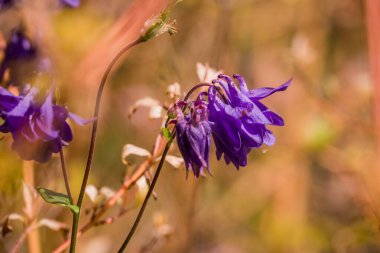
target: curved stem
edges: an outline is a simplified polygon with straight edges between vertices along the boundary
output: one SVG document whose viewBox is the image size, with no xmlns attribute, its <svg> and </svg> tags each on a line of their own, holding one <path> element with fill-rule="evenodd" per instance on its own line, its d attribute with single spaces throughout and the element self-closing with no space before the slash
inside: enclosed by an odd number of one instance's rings
<svg viewBox="0 0 380 253">
<path fill-rule="evenodd" d="M 211 87 L 212 85 L 208 83 L 200 83 L 196 85 L 191 89 L 189 91 L 186 95 L 184 99 L 184 101 L 187 101 L 192 94 L 193 92 L 202 87 L 209 86 L 207 87 Z"/>
<path fill-rule="evenodd" d="M 148 203 L 149 200 L 152 194 L 158 178 L 164 163 L 166 156 L 171 145 L 172 141 L 171 141 L 166 144 L 166 145 L 165 149 L 163 153 L 156 171 L 153 179 L 150 186 L 147 194 L 142 205 L 134 223 L 128 235 L 124 241 L 121 247 L 118 251 L 118 253 L 122 253 L 125 249 L 129 242 L 133 236 L 137 228 Z"/>
<path fill-rule="evenodd" d="M 95 105 L 94 116 L 95 119 L 93 123 L 90 146 L 88 156 L 84 177 L 83 179 L 79 197 L 76 205 L 80 208 L 82 203 L 89 174 L 91 167 L 93 156 L 95 145 L 96 136 L 98 123 L 98 118 L 102 94 L 108 77 L 112 69 L 115 64 L 124 53 L 134 46 L 140 43 L 144 42 L 140 36 L 138 39 L 129 44 L 119 51 L 120 52 L 116 55 L 108 66 L 102 78 L 101 82 L 99 86 Z"/>
<path fill-rule="evenodd" d="M 98 117 L 100 108 L 100 104 L 103 91 L 108 77 L 113 67 L 123 54 L 131 48 L 145 41 L 140 37 L 124 47 L 118 53 L 113 59 L 109 65 L 104 73 L 98 89 L 95 105 L 94 114 L 95 119 L 93 123 L 91 138 L 87 162 L 78 200 L 76 205 L 80 208 L 78 214 L 74 214 L 73 221 L 73 231 L 71 237 L 70 249 L 70 253 L 75 253 L 75 246 L 77 235 L 78 226 L 80 214 L 80 211 L 84 196 L 86 187 L 90 172 L 93 157 L 95 146 L 98 122 Z"/>
<path fill-rule="evenodd" d="M 67 171 L 64 158 L 63 150 L 60 151 L 60 156 L 62 171 L 64 179 L 66 191 L 70 201 L 70 204 L 73 204 L 73 201 L 70 189 L 68 177 Z"/>
</svg>

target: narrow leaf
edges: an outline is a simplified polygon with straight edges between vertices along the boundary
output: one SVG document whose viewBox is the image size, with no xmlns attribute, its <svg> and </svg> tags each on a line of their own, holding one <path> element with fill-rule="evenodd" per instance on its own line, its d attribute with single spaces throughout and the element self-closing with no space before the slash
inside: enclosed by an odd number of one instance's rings
<svg viewBox="0 0 380 253">
<path fill-rule="evenodd" d="M 41 197 L 48 203 L 54 204 L 69 208 L 70 210 L 76 214 L 80 213 L 79 212 L 79 207 L 75 205 L 70 204 L 70 200 L 68 196 L 64 194 L 52 191 L 53 190 L 46 189 L 41 187 L 37 187 L 37 190 Z"/>
</svg>

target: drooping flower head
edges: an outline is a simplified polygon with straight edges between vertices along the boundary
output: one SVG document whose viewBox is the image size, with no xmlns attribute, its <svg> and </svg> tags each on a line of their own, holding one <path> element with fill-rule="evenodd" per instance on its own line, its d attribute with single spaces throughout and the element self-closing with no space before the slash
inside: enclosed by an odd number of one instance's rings
<svg viewBox="0 0 380 253">
<path fill-rule="evenodd" d="M 53 153 L 57 153 L 61 151 L 63 146 L 65 146 L 72 141 L 73 137 L 70 127 L 66 121 L 68 117 L 81 125 L 88 123 L 89 121 L 82 119 L 76 115 L 71 113 L 64 107 L 53 104 L 53 90 L 40 102 L 36 97 L 39 92 L 37 88 L 31 88 L 24 92 L 19 96 L 14 95 L 4 88 L 0 87 L 0 116 L 4 122 L 0 127 L 0 132 L 5 133 L 11 132 L 13 139 L 12 148 L 16 151 L 23 160 L 34 160 L 42 163 L 48 161 L 51 157 Z"/>
<path fill-rule="evenodd" d="M 225 75 L 219 75 L 217 79 L 213 80 L 213 86 L 209 88 L 208 94 L 209 104 L 208 102 L 209 119 L 213 137 L 216 147 L 216 153 L 218 161 L 223 156 L 228 165 L 231 161 L 238 170 L 240 166 L 247 166 L 247 156 L 251 149 L 260 147 L 262 144 L 273 145 L 275 141 L 275 138 L 271 131 L 267 129 L 266 125 L 273 125 L 280 126 L 284 125 L 283 119 L 277 114 L 271 111 L 263 104 L 259 100 L 268 96 L 276 92 L 285 90 L 290 84 L 291 80 L 276 88 L 261 88 L 252 90 L 248 90 L 245 80 L 239 75 L 232 76 L 240 83 L 240 89 L 238 89 L 232 79 Z"/>
<path fill-rule="evenodd" d="M 177 143 L 180 151 L 184 159 L 188 176 L 189 167 L 192 170 L 196 178 L 204 174 L 205 169 L 211 174 L 209 167 L 209 154 L 211 134 L 211 129 L 208 120 L 207 103 L 199 97 L 196 101 L 190 103 L 188 115 L 184 115 L 183 111 L 184 102 L 177 103 L 174 107 L 176 115 L 176 121 Z"/>
</svg>

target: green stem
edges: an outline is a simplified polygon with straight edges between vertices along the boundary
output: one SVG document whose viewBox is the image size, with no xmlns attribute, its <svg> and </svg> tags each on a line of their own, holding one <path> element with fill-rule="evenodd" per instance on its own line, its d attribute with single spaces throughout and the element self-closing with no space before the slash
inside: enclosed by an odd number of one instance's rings
<svg viewBox="0 0 380 253">
<path fill-rule="evenodd" d="M 76 243 L 78 227 L 80 212 L 76 213 L 72 212 L 73 214 L 72 231 L 71 241 L 70 246 L 70 253 L 74 253 L 75 251 Z"/>
<path fill-rule="evenodd" d="M 142 205 L 134 223 L 128 235 L 124 241 L 121 247 L 118 251 L 118 253 L 122 253 L 124 251 L 136 230 L 142 217 L 147 205 L 150 198 L 152 194 L 158 178 L 164 163 L 167 154 L 173 140 L 173 139 L 167 143 L 154 176 L 147 194 Z M 174 133 L 171 135 L 174 136 Z"/>
</svg>

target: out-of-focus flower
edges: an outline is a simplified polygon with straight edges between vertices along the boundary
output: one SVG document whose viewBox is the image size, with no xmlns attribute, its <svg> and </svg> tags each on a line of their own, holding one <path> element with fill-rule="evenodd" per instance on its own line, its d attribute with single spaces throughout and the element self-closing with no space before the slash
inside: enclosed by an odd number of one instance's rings
<svg viewBox="0 0 380 253">
<path fill-rule="evenodd" d="M 179 97 L 181 94 L 181 88 L 179 83 L 176 82 L 172 84 L 167 87 L 167 89 L 166 93 L 170 99 L 173 99 Z"/>
<path fill-rule="evenodd" d="M 141 107 L 146 107 L 150 109 L 149 112 L 149 118 L 154 119 L 161 118 L 162 116 L 162 106 L 159 101 L 150 97 L 145 97 L 138 100 L 131 106 L 130 105 L 128 116 L 130 117 Z"/>
<path fill-rule="evenodd" d="M 0 86 L 0 116 L 4 121 L 0 128 L 0 132 L 6 133 L 11 132 L 13 139 L 12 148 L 18 153 L 23 160 L 34 160 L 42 163 L 48 161 L 51 157 L 53 153 L 57 153 L 61 151 L 63 146 L 66 146 L 73 138 L 70 126 L 66 123 L 67 118 L 74 120 L 77 124 L 84 125 L 90 121 L 83 119 L 76 115 L 71 113 L 64 107 L 53 104 L 53 89 L 41 103 L 35 98 L 39 91 L 37 88 L 31 88 L 19 96 L 16 96 Z"/>
<path fill-rule="evenodd" d="M 181 105 L 177 104 L 174 106 L 176 111 L 176 120 L 177 142 L 180 151 L 184 159 L 188 176 L 189 167 L 190 166 L 196 178 L 203 174 L 206 168 L 211 175 L 209 167 L 209 154 L 211 134 L 211 129 L 208 120 L 207 106 L 204 100 L 199 99 L 190 105 L 190 113 L 186 118 L 182 111 Z"/>
<path fill-rule="evenodd" d="M 291 52 L 296 60 L 297 60 L 302 64 L 310 64 L 314 62 L 316 60 L 317 56 L 316 50 L 310 45 L 310 39 L 306 36 L 301 34 L 297 34 L 293 39 L 291 47 Z"/>
<path fill-rule="evenodd" d="M 240 82 L 240 91 L 235 85 L 231 78 L 225 75 L 219 75 L 217 79 L 213 81 L 214 85 L 210 88 L 208 93 L 209 103 L 208 105 L 209 117 L 213 138 L 216 146 L 216 153 L 218 161 L 223 154 L 225 161 L 228 165 L 231 161 L 238 170 L 240 166 L 247 166 L 247 155 L 252 148 L 257 148 L 264 144 L 269 145 L 273 145 L 275 141 L 274 135 L 266 127 L 266 125 L 275 125 L 280 126 L 284 125 L 283 119 L 277 114 L 271 111 L 263 104 L 259 100 L 268 96 L 276 92 L 286 90 L 292 81 L 290 80 L 277 88 L 262 88 L 251 90 L 248 89 L 243 77 L 236 75 L 232 76 Z"/>
<path fill-rule="evenodd" d="M 68 7 L 75 8 L 79 7 L 80 3 L 80 0 L 60 0 L 61 4 Z"/>
<path fill-rule="evenodd" d="M 11 6 L 12 4 L 12 0 L 0 0 L 0 10 L 2 10 Z"/>
<path fill-rule="evenodd" d="M 36 49 L 33 45 L 31 41 L 22 31 L 18 30 L 13 30 L 7 44 L 5 51 L 3 60 L 0 67 L 0 81 L 2 81 L 5 70 L 10 66 L 9 64 L 13 61 L 26 59 L 30 59 L 34 58 L 37 54 Z"/>
<path fill-rule="evenodd" d="M 217 78 L 218 75 L 223 73 L 223 71 L 221 70 L 217 70 L 213 68 L 210 67 L 208 63 L 204 64 L 203 64 L 199 62 L 196 64 L 198 79 L 199 77 L 200 82 L 209 83 L 216 78 Z"/>
<path fill-rule="evenodd" d="M 71 8 L 75 8 L 79 7 L 80 3 L 80 0 L 58 0 L 61 5 L 66 6 Z M 14 4 L 14 1 L 12 0 L 0 0 L 0 10 L 10 7 Z"/>
</svg>

